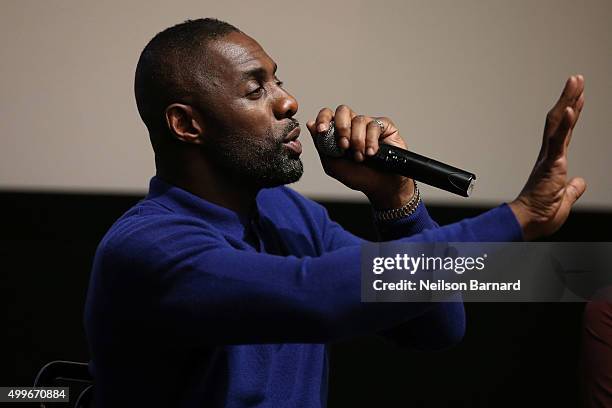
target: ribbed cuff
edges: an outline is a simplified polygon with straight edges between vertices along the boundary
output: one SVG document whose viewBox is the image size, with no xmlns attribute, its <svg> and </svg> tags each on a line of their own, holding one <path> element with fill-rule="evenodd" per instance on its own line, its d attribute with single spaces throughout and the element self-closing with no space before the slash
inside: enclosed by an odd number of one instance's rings
<svg viewBox="0 0 612 408">
<path fill-rule="evenodd" d="M 391 240 L 409 236 L 420 232 L 424 230 L 437 227 L 436 223 L 430 216 L 422 200 L 417 207 L 414 213 L 406 217 L 390 221 L 380 221 L 376 222 L 377 229 L 380 235 L 383 240 Z"/>
</svg>

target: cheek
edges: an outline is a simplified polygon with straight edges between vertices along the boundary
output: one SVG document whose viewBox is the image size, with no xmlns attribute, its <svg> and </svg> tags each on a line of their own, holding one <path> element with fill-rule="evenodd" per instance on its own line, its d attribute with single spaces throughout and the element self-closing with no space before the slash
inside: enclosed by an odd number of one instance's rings
<svg viewBox="0 0 612 408">
<path fill-rule="evenodd" d="M 254 103 L 243 103 L 238 105 L 232 110 L 233 114 L 228 115 L 228 121 L 229 125 L 237 133 L 247 134 L 254 138 L 266 138 L 271 132 L 271 114 L 262 106 L 254 106 Z"/>
</svg>

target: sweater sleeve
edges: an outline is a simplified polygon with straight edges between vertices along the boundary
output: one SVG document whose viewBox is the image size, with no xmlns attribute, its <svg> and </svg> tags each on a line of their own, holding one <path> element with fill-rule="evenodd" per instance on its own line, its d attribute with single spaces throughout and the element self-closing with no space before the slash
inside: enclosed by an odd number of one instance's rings
<svg viewBox="0 0 612 408">
<path fill-rule="evenodd" d="M 422 350 L 440 350 L 459 343 L 465 334 L 465 313 L 460 292 L 447 301 L 436 304 L 428 304 L 429 308 L 423 307 L 424 313 L 396 326 L 378 333 L 382 337 L 400 347 Z M 431 218 L 423 202 L 421 202 L 414 213 L 407 217 L 387 222 L 376 224 L 380 241 L 388 241 L 414 235 L 428 229 L 439 228 L 438 224 Z M 301 197 L 298 201 L 308 208 L 310 214 L 315 214 L 324 236 L 325 246 L 325 251 L 333 251 L 347 246 L 356 245 L 365 241 L 344 230 L 341 226 L 330 219 L 325 208 L 309 200 L 304 201 Z"/>
<path fill-rule="evenodd" d="M 453 295 L 455 302 L 448 301 L 435 304 L 422 315 L 390 329 L 379 333 L 382 337 L 401 347 L 406 347 L 419 350 L 440 350 L 459 343 L 465 334 L 465 311 L 460 292 Z M 414 213 L 407 217 L 387 222 L 378 223 L 377 227 L 381 241 L 388 241 L 416 234 L 428 229 L 440 227 L 430 216 L 422 200 Z"/>
<path fill-rule="evenodd" d="M 107 291 L 106 302 L 90 312 L 122 317 L 112 323 L 116 336 L 127 329 L 146 339 L 153 338 L 173 344 L 235 344 L 309 342 L 322 343 L 362 334 L 374 333 L 398 325 L 431 309 L 432 304 L 412 303 L 361 303 L 360 296 L 361 283 L 360 246 L 349 246 L 314 257 L 279 256 L 235 249 L 222 239 L 209 232 L 204 222 L 194 218 L 166 214 L 160 215 L 149 214 L 135 217 L 128 224 L 119 226 L 121 233 L 102 242 L 94 262 L 95 279 L 89 289 L 94 292 Z M 512 241 L 520 238 L 512 212 L 504 205 L 476 217 L 401 239 L 402 242 L 429 241 Z"/>
<path fill-rule="evenodd" d="M 378 223 L 376 227 L 381 242 L 407 237 L 421 232 L 427 229 L 437 228 L 438 224 L 431 218 L 424 204 L 421 202 L 414 213 L 407 217 L 392 221 L 383 223 Z M 347 231 L 337 223 L 331 220 L 325 208 L 320 205 L 313 202 L 306 202 L 311 211 L 316 214 L 321 225 L 324 239 L 325 251 L 331 251 L 348 246 L 361 244 L 365 241 Z"/>
<path fill-rule="evenodd" d="M 409 236 L 419 233 L 425 230 L 440 227 L 430 216 L 422 200 L 417 207 L 416 211 L 409 216 L 391 221 L 377 223 L 377 228 L 381 241 L 387 241 Z"/>
</svg>

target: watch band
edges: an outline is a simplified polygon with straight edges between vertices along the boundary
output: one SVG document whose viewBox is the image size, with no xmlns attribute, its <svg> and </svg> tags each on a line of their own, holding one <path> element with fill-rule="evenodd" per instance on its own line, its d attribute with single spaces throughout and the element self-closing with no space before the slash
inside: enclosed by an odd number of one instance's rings
<svg viewBox="0 0 612 408">
<path fill-rule="evenodd" d="M 420 192 L 418 188 L 417 183 L 413 181 L 414 183 L 414 193 L 411 199 L 403 206 L 399 208 L 382 210 L 374 210 L 374 217 L 377 222 L 381 222 L 391 221 L 406 217 L 412 215 L 416 210 L 421 201 Z"/>
</svg>

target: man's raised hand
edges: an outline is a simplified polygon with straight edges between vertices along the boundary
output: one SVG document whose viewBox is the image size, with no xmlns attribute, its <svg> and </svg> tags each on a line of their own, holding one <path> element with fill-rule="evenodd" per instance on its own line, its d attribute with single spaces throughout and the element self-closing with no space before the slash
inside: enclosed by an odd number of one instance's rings
<svg viewBox="0 0 612 408">
<path fill-rule="evenodd" d="M 530 240 L 551 234 L 558 230 L 567 218 L 572 206 L 584 192 L 586 188 L 586 181 L 578 176 L 568 181 L 567 176 L 567 152 L 573 129 L 578 120 L 584 104 L 584 78 L 580 75 L 575 75 L 568 78 L 560 98 L 549 112 L 546 119 L 541 149 L 534 167 L 524 187 L 518 197 L 509 204 L 523 230 L 524 240 Z"/>
</svg>

